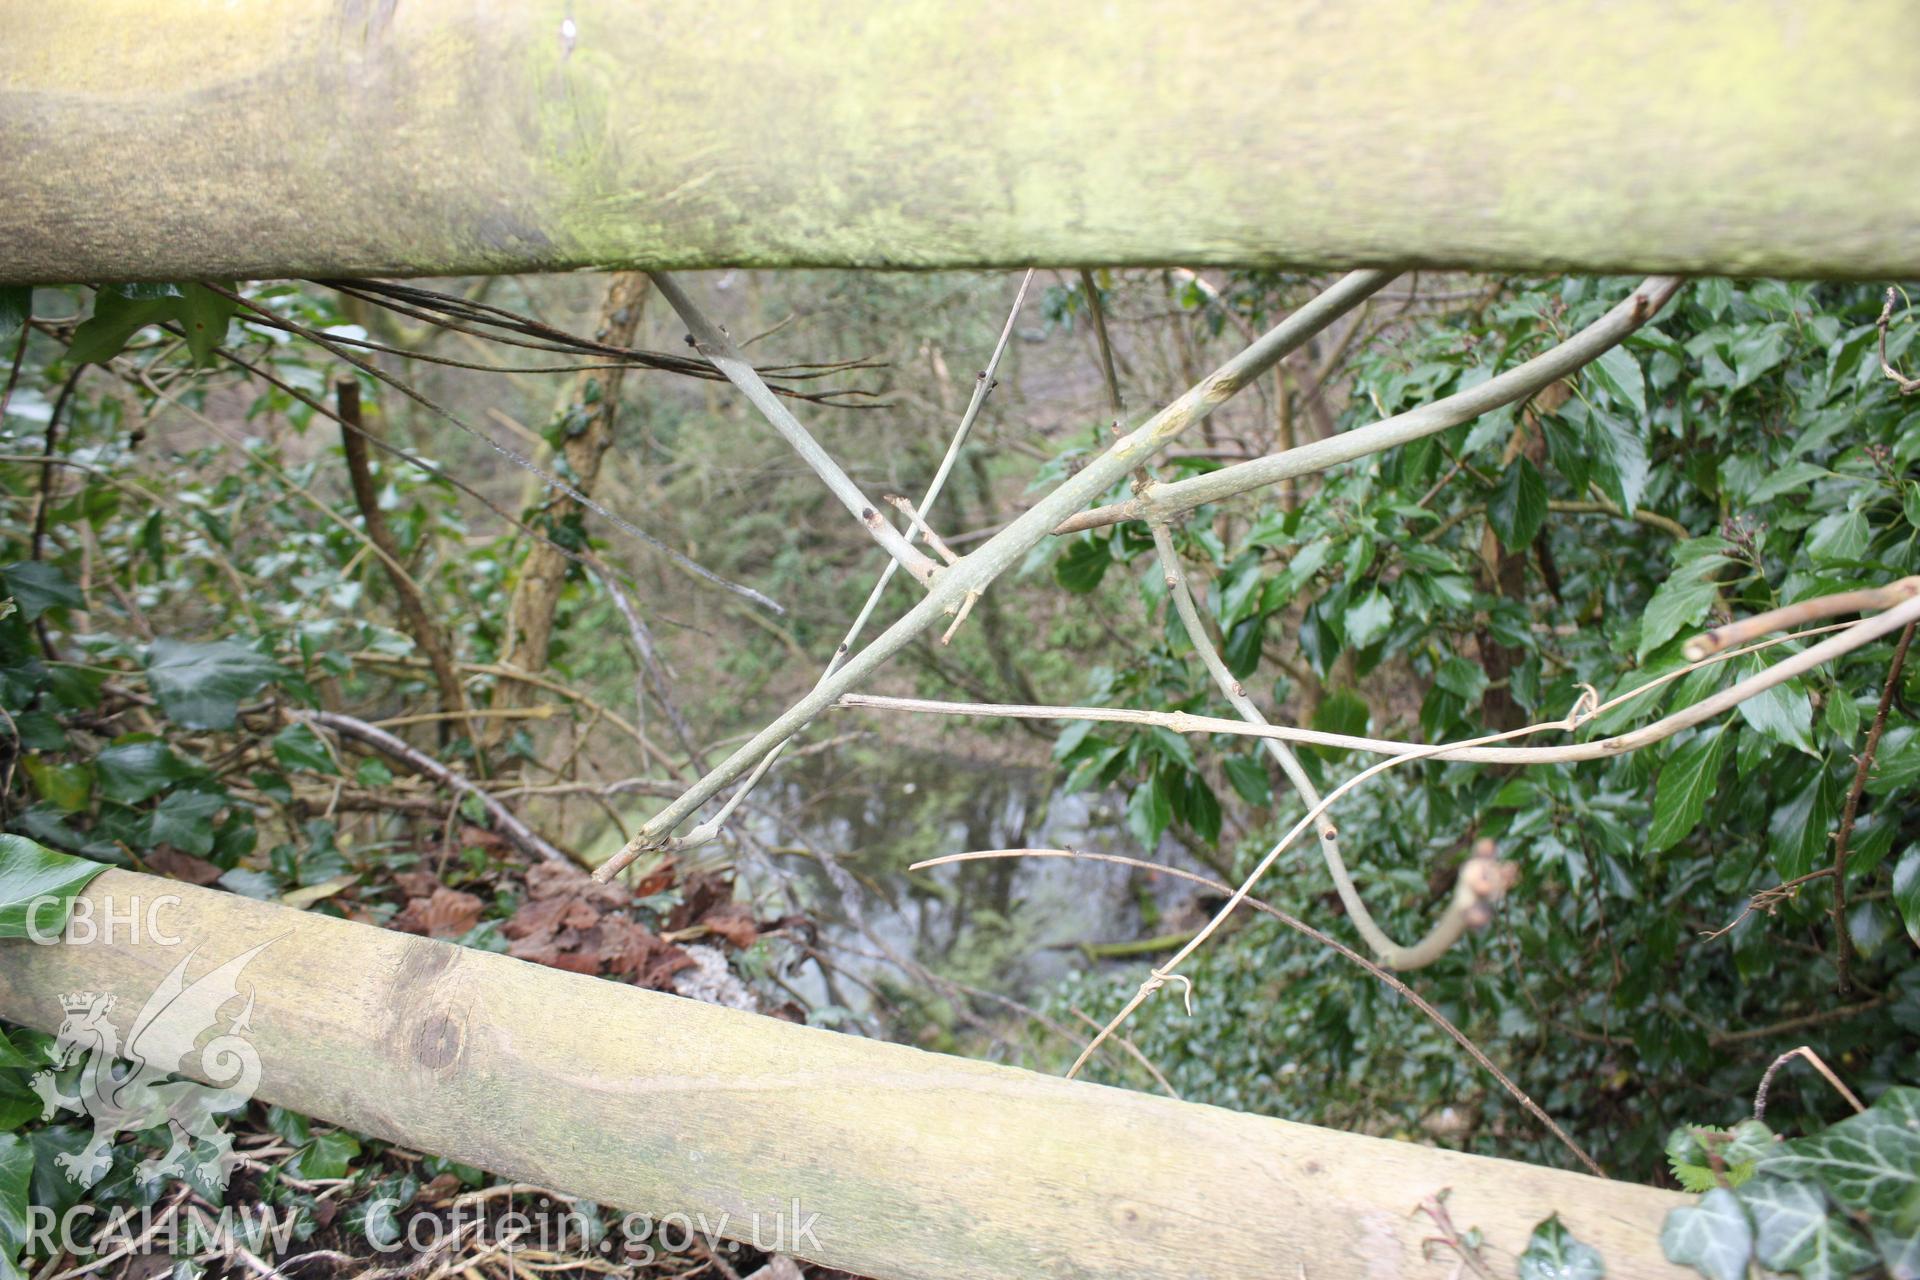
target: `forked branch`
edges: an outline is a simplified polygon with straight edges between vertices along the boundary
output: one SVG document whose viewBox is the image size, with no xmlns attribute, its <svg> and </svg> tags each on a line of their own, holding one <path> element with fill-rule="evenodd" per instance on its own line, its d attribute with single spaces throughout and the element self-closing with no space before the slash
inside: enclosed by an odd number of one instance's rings
<svg viewBox="0 0 1920 1280">
<path fill-rule="evenodd" d="M 695 348 L 738 388 L 867 531 L 871 537 L 923 585 L 930 582 L 940 566 L 908 542 L 767 385 L 729 336 L 706 316 L 668 273 L 656 272 L 650 275 L 656 288 L 689 327 Z"/>
<path fill-rule="evenodd" d="M 1204 505 L 1421 439 L 1537 393 L 1604 354 L 1661 310 L 1683 283 L 1676 277 L 1650 277 L 1604 316 L 1566 342 L 1478 386 L 1362 428 L 1329 437 L 1261 458 L 1177 482 L 1145 485 L 1134 498 L 1079 513 L 1060 523 L 1055 532 L 1065 534 L 1137 519 L 1168 520 Z"/>
<path fill-rule="evenodd" d="M 965 558 L 938 573 L 924 598 L 864 649 L 643 826 L 632 841 L 594 874 L 609 879 L 647 850 L 659 847 L 678 825 L 727 784 L 748 771 L 771 750 L 868 677 L 972 593 L 977 595 L 1048 535 L 1061 520 L 1113 486 L 1342 313 L 1382 287 L 1393 275 L 1379 271 L 1358 271 L 1349 274 L 1071 476 Z"/>
</svg>

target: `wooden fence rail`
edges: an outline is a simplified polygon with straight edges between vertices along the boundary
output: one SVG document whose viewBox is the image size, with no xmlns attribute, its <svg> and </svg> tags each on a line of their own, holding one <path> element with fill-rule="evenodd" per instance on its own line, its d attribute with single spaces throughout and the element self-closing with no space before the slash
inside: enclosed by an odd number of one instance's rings
<svg viewBox="0 0 1920 1280">
<path fill-rule="evenodd" d="M 240 981 L 253 995 L 250 1038 L 264 1066 L 257 1097 L 359 1131 L 623 1209 L 696 1215 L 742 1238 L 757 1213 L 767 1244 L 777 1221 L 812 1228 L 795 1253 L 872 1277 L 1347 1277 L 1446 1277 L 1452 1263 L 1421 1255 L 1431 1225 L 1413 1209 L 1444 1188 L 1456 1223 L 1480 1228 L 1503 1275 L 1539 1220 L 1556 1211 L 1576 1234 L 1601 1250 L 1612 1278 L 1681 1276 L 1663 1260 L 1656 1237 L 1678 1195 L 1642 1186 L 1262 1118 L 826 1032 L 157 878 L 108 870 L 80 898 L 96 939 L 111 920 L 121 935 L 108 942 L 0 943 L 0 1016 L 50 1032 L 61 1024 L 63 993 L 111 992 L 120 1031 L 190 948 L 194 977 L 262 942 Z M 161 931 L 129 940 L 130 919 Z"/>
<path fill-rule="evenodd" d="M 1113 264 L 1407 266 L 1901 278 L 1920 274 L 1920 29 L 1908 0 L 1630 0 L 1437 4 L 1422 0 L 978 0 L 776 0 L 744 6 L 668 0 L 172 0 L 0 0 L 0 283 L 737 266 L 949 267 Z"/>
</svg>

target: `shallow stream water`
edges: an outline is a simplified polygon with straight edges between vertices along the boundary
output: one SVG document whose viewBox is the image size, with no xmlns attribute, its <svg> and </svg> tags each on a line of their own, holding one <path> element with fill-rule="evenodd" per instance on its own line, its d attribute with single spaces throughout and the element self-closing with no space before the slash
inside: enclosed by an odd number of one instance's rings
<svg viewBox="0 0 1920 1280">
<path fill-rule="evenodd" d="M 857 761 L 828 754 L 797 761 L 779 776 L 771 807 L 796 816 L 784 821 L 763 814 L 752 820 L 754 836 L 769 848 L 819 926 L 836 965 L 870 981 L 900 981 L 900 973 L 873 944 L 965 982 L 1029 1001 L 1086 960 L 1077 948 L 1084 943 L 1132 939 L 1195 896 L 1183 882 L 1111 864 L 1055 858 L 993 859 L 908 871 L 917 860 L 966 851 L 1014 848 L 1068 848 L 1142 856 L 1119 798 L 1110 794 L 1049 792 L 1049 774 L 930 752 L 891 752 Z M 835 859 L 860 886 L 858 912 L 866 927 L 864 935 L 818 859 L 793 852 L 801 847 Z M 789 981 L 817 1004 L 830 1003 L 821 973 L 809 964 Z M 842 983 L 839 995 L 859 1013 L 871 1000 L 856 984 Z M 751 865 L 744 869 L 750 888 L 762 888 Z"/>
</svg>

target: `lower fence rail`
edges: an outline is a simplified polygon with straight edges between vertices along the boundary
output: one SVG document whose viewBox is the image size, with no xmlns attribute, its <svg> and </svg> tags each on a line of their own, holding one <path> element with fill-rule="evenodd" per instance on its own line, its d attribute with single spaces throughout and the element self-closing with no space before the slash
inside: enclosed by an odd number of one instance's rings
<svg viewBox="0 0 1920 1280">
<path fill-rule="evenodd" d="M 1604 1256 L 1610 1277 L 1679 1276 L 1658 1247 L 1662 1217 L 1681 1197 L 1655 1188 L 1237 1113 L 819 1030 L 212 890 L 117 870 L 101 874 L 75 903 L 93 927 L 56 943 L 0 942 L 0 1018 L 55 1033 L 85 992 L 110 995 L 118 1045 L 150 997 L 184 960 L 189 984 L 257 948 L 236 972 L 222 1027 L 252 1000 L 245 1033 L 261 1064 L 256 1097 L 350 1129 L 621 1209 L 685 1217 L 765 1249 L 779 1230 L 786 1253 L 880 1279 L 975 1277 L 1446 1277 L 1455 1260 L 1422 1253 L 1433 1224 L 1416 1207 L 1443 1190 L 1455 1224 L 1480 1229 L 1496 1274 L 1509 1275 L 1534 1226 L 1552 1213 Z"/>
</svg>

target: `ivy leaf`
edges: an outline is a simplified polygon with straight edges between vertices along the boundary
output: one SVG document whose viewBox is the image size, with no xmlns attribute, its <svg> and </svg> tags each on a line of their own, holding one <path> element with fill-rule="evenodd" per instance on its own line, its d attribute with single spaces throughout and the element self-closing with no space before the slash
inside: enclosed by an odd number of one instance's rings
<svg viewBox="0 0 1920 1280">
<path fill-rule="evenodd" d="M 1703 731 L 1677 749 L 1662 768 L 1658 779 L 1653 815 L 1648 837 L 1648 852 L 1657 854 L 1671 847 L 1691 832 L 1704 815 L 1706 804 L 1713 792 L 1719 775 L 1725 738 L 1720 726 Z"/>
<path fill-rule="evenodd" d="M 1827 1199 L 1815 1184 L 1762 1174 L 1735 1192 L 1757 1228 L 1754 1249 L 1760 1263 L 1771 1270 L 1797 1273 L 1811 1280 L 1841 1280 L 1875 1262 L 1874 1252 L 1845 1219 L 1830 1214 Z"/>
<path fill-rule="evenodd" d="M 98 788 L 104 797 L 122 804 L 136 804 L 164 790 L 173 783 L 194 777 L 200 772 L 193 764 L 177 754 L 166 743 L 150 738 L 139 738 L 134 740 L 118 742 L 100 751 L 94 762 Z"/>
<path fill-rule="evenodd" d="M 1612 412 L 1596 409 L 1589 413 L 1586 433 L 1589 446 L 1598 464 L 1596 478 L 1603 491 L 1629 513 L 1636 509 L 1640 496 L 1644 493 L 1651 471 L 1643 425 Z"/>
<path fill-rule="evenodd" d="M 76 363 L 106 363 L 118 355 L 141 328 L 171 322 L 180 325 L 196 364 L 204 366 L 212 361 L 214 348 L 224 340 L 236 306 L 231 300 L 202 285 L 121 285 L 104 287 L 96 293 L 93 314 L 75 329 L 67 355 Z"/>
<path fill-rule="evenodd" d="M 1604 1262 L 1597 1250 L 1575 1238 L 1560 1221 L 1556 1213 L 1536 1226 L 1525 1250 L 1518 1259 L 1518 1280 L 1602 1280 L 1606 1273 Z"/>
<path fill-rule="evenodd" d="M 1490 499 L 1487 510 L 1488 519 L 1502 545 L 1511 551 L 1530 544 L 1544 521 L 1547 511 L 1547 493 L 1544 479 L 1531 461 L 1522 455 L 1508 468 Z"/>
<path fill-rule="evenodd" d="M 1773 322 L 1746 331 L 1734 340 L 1731 349 L 1735 372 L 1734 390 L 1742 389 L 1782 362 L 1788 354 L 1788 330 L 1784 322 Z"/>
<path fill-rule="evenodd" d="M 1071 542 L 1054 564 L 1053 571 L 1056 582 L 1066 590 L 1079 594 L 1090 593 L 1098 586 L 1112 561 L 1106 539 L 1090 537 Z"/>
<path fill-rule="evenodd" d="M 105 363 L 117 356 L 133 336 L 142 328 L 174 319 L 180 292 L 173 285 L 110 285 L 96 291 L 92 315 L 75 329 L 68 347 L 68 358 L 76 364 Z"/>
<path fill-rule="evenodd" d="M 0 568 L 0 581 L 17 606 L 24 621 L 33 622 L 52 608 L 84 608 L 85 597 L 57 566 L 43 561 L 22 561 Z"/>
<path fill-rule="evenodd" d="M 1920 843 L 1915 843 L 1907 848 L 1894 868 L 1892 886 L 1892 900 L 1911 939 L 1920 947 Z"/>
<path fill-rule="evenodd" d="M 215 840 L 214 816 L 232 802 L 226 793 L 214 790 L 178 789 L 167 794 L 147 817 L 144 833 L 148 847 L 166 845 L 200 858 L 211 852 Z"/>
<path fill-rule="evenodd" d="M 1205 780 L 1197 771 L 1183 771 L 1171 795 L 1175 815 L 1204 841 L 1210 844 L 1218 841 L 1222 823 L 1222 813 L 1218 800 Z"/>
<path fill-rule="evenodd" d="M 289 725 L 274 737 L 271 744 L 274 756 L 285 767 L 292 770 L 305 770 L 330 776 L 339 772 L 331 755 L 317 733 L 307 723 L 297 722 Z"/>
<path fill-rule="evenodd" d="M 1643 421 L 1647 416 L 1648 411 L 1643 370 L 1634 355 L 1623 346 L 1614 346 L 1597 358 L 1588 368 L 1589 375 L 1614 403 L 1623 409 L 1630 409 Z"/>
<path fill-rule="evenodd" d="M 352 1135 L 336 1131 L 315 1136 L 310 1143 L 297 1154 L 293 1161 L 296 1176 L 308 1179 L 337 1179 L 346 1175 L 352 1159 L 361 1153 L 360 1143 Z"/>
<path fill-rule="evenodd" d="M 1227 634 L 1221 652 L 1223 662 L 1237 679 L 1246 679 L 1257 669 L 1262 654 L 1266 617 L 1263 613 L 1241 619 Z"/>
<path fill-rule="evenodd" d="M 1745 1280 L 1753 1246 L 1752 1226 L 1734 1193 L 1722 1187 L 1707 1192 L 1696 1205 L 1674 1208 L 1667 1216 L 1661 1234 L 1661 1246 L 1667 1259 L 1676 1264 L 1692 1266 L 1709 1280 Z"/>
<path fill-rule="evenodd" d="M 238 307 L 234 301 L 202 285 L 190 284 L 183 287 L 175 312 L 196 365 L 204 367 L 213 363 L 215 349 L 225 340 L 231 320 Z"/>
<path fill-rule="evenodd" d="M 1814 770 L 1805 786 L 1783 803 L 1777 804 L 1768 820 L 1769 856 L 1783 879 L 1793 879 L 1810 872 L 1823 855 L 1836 817 L 1837 801 L 1836 786 L 1823 766 Z"/>
<path fill-rule="evenodd" d="M 1727 545 L 1718 539 L 1702 538 L 1690 541 L 1675 552 L 1677 567 L 1654 593 L 1643 613 L 1640 638 L 1635 657 L 1641 661 L 1684 629 L 1698 626 L 1715 598 L 1718 588 L 1712 576 L 1730 561 L 1722 552 Z"/>
<path fill-rule="evenodd" d="M 18 1133 L 0 1133 L 0 1262 L 11 1268 L 17 1261 L 30 1236 L 29 1197 L 34 1161 L 34 1152 L 28 1136 Z"/>
<path fill-rule="evenodd" d="M 1868 547 L 1870 535 L 1866 518 L 1861 512 L 1834 512 L 1814 524 L 1808 532 L 1805 547 L 1807 554 L 1817 563 L 1851 563 L 1859 560 Z"/>
<path fill-rule="evenodd" d="M 1489 680 L 1483 668 L 1477 664 L 1459 656 L 1448 657 L 1436 671 L 1434 677 L 1435 686 L 1457 696 L 1470 708 L 1478 703 L 1489 685 Z"/>
<path fill-rule="evenodd" d="M 0 938 L 48 937 L 64 927 L 70 902 L 97 874 L 106 869 L 103 865 L 45 848 L 33 841 L 17 835 L 0 835 Z"/>
<path fill-rule="evenodd" d="M 38 1059 L 25 1054 L 10 1041 L 6 1035 L 4 1029 L 0 1029 L 0 1068 L 17 1069 L 31 1069 L 39 1065 Z"/>
<path fill-rule="evenodd" d="M 1920 1232 L 1899 1232 L 1875 1223 L 1869 1223 L 1868 1231 L 1892 1280 L 1920 1280 Z"/>
<path fill-rule="evenodd" d="M 1787 1143 L 1784 1151 L 1766 1160 L 1764 1171 L 1788 1178 L 1817 1179 L 1843 1208 L 1901 1232 L 1920 1233 L 1920 1087 L 1896 1086 L 1888 1089 L 1868 1110 L 1834 1124 L 1816 1134 Z"/>
<path fill-rule="evenodd" d="M 43 756 L 26 755 L 21 762 L 42 798 L 61 812 L 73 813 L 88 807 L 94 780 L 93 770 L 85 762 L 56 762 Z"/>
<path fill-rule="evenodd" d="M 258 692 L 262 687 L 282 674 L 275 661 L 236 641 L 224 640 L 206 644 L 192 644 L 164 638 L 153 641 L 148 658 L 147 673 L 149 684 L 164 713 L 179 726 L 198 729 L 230 729 L 234 726 L 239 701 Z"/>
<path fill-rule="evenodd" d="M 1354 736 L 1364 736 L 1370 721 L 1370 709 L 1366 700 L 1349 690 L 1339 690 L 1323 698 L 1313 712 L 1310 723 L 1312 728 L 1323 732 Z M 1325 748 L 1315 748 L 1337 759 L 1344 755 L 1344 751 Z"/>
<path fill-rule="evenodd" d="M 0 289 L 0 343 L 13 340 L 25 324 L 31 313 L 32 291 L 31 286 L 7 286 Z"/>
</svg>

